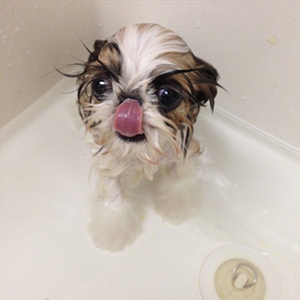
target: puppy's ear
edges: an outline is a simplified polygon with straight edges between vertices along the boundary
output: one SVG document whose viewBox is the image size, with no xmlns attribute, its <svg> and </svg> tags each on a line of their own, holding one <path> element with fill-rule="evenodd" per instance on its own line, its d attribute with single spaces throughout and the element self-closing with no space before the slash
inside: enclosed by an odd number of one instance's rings
<svg viewBox="0 0 300 300">
<path fill-rule="evenodd" d="M 200 102 L 200 105 L 205 105 L 206 102 L 209 101 L 212 111 L 214 108 L 214 100 L 217 94 L 217 88 L 218 84 L 217 81 L 219 77 L 217 70 L 211 65 L 208 63 L 196 57 L 195 56 L 196 68 L 198 71 L 197 70 L 196 75 L 195 84 L 196 82 L 195 96 L 196 100 Z"/>
<path fill-rule="evenodd" d="M 89 63 L 93 62 L 97 60 L 100 52 L 103 47 L 107 42 L 106 40 L 96 40 L 94 43 L 94 51 L 92 52 L 91 53 L 88 60 Z"/>
</svg>

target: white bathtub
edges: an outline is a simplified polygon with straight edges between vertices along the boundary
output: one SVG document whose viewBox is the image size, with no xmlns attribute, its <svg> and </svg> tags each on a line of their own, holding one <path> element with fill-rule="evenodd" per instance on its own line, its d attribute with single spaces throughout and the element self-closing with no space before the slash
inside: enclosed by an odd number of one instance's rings
<svg viewBox="0 0 300 300">
<path fill-rule="evenodd" d="M 89 179 L 90 149 L 84 143 L 84 131 L 77 113 L 75 94 L 62 94 L 74 90 L 73 80 L 63 80 L 28 109 L 1 130 L 0 161 L 1 174 L 0 189 L 0 299 L 7 300 L 25 299 L 74 300 L 168 299 L 177 300 L 197 299 L 210 300 L 218 299 L 213 287 L 213 275 L 217 264 L 237 256 L 255 264 L 262 273 L 266 283 L 265 299 L 298 300 L 300 293 L 300 158 L 299 153 L 232 119 L 220 111 L 211 114 L 209 109 L 203 109 L 196 128 L 196 134 L 205 146 L 205 151 L 199 159 L 203 161 L 203 170 L 199 170 L 205 181 L 205 195 L 202 201 L 200 215 L 178 226 L 170 225 L 149 209 L 145 217 L 144 231 L 130 247 L 119 253 L 113 254 L 101 251 L 94 246 L 86 229 L 89 218 L 88 196 L 93 192 L 94 181 Z"/>
</svg>

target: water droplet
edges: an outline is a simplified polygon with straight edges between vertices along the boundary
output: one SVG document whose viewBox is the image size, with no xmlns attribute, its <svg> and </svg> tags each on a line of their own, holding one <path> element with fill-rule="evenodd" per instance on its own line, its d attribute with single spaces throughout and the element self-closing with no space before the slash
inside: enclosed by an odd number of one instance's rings
<svg viewBox="0 0 300 300">
<path fill-rule="evenodd" d="M 270 36 L 267 40 L 270 45 L 275 45 L 277 41 L 277 39 L 275 35 L 271 35 L 273 36 Z"/>
</svg>

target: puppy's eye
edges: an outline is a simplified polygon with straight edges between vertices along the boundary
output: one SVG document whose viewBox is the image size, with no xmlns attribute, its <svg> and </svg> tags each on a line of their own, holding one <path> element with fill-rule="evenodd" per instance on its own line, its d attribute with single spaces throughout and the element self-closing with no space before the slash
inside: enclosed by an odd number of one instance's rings
<svg viewBox="0 0 300 300">
<path fill-rule="evenodd" d="M 176 108 L 177 108 L 181 101 L 181 95 L 176 91 L 172 89 L 167 87 L 163 87 L 157 92 L 158 99 L 162 107 L 167 110 L 172 110 Z"/>
<path fill-rule="evenodd" d="M 110 90 L 111 88 L 111 84 L 109 80 L 107 79 L 100 79 L 102 78 L 93 80 L 92 85 L 92 92 L 93 96 L 94 96 L 99 99 L 99 98 L 101 99 L 104 93 Z"/>
</svg>

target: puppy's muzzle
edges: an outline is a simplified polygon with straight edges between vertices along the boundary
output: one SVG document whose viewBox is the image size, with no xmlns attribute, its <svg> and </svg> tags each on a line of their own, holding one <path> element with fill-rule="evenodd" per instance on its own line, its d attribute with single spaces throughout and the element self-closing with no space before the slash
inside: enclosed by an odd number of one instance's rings
<svg viewBox="0 0 300 300">
<path fill-rule="evenodd" d="M 116 109 L 114 115 L 114 120 L 113 125 L 115 130 L 120 138 L 126 141 L 140 141 L 145 139 L 143 128 L 143 111 L 142 107 L 138 101 L 134 99 L 128 98 L 122 102 Z"/>
</svg>

